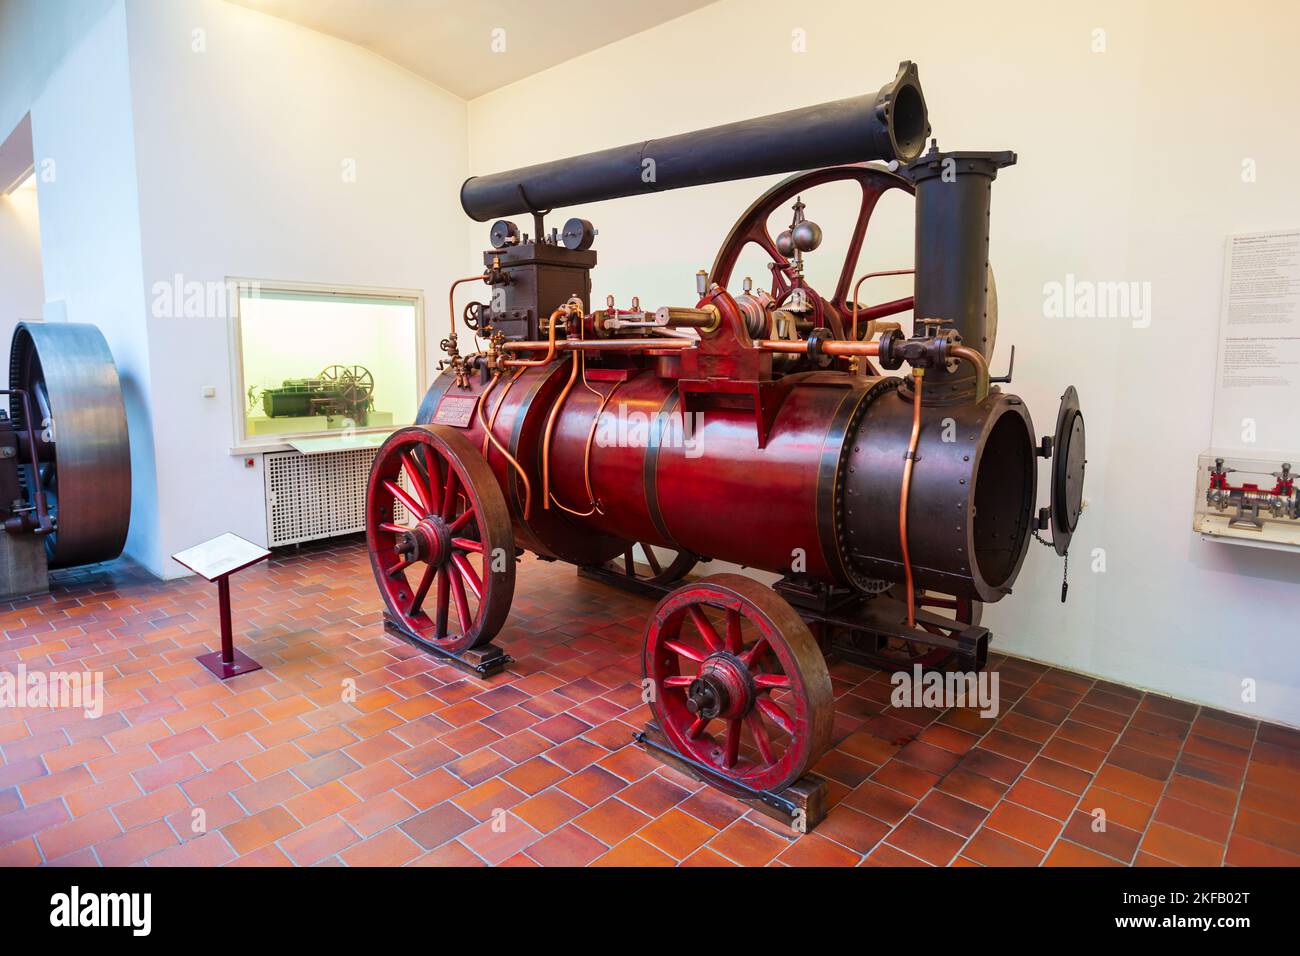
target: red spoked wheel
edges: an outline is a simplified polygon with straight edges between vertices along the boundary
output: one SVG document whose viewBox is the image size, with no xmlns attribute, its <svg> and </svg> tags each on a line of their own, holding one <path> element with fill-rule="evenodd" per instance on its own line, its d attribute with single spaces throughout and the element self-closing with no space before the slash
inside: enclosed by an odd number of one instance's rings
<svg viewBox="0 0 1300 956">
<path fill-rule="evenodd" d="M 512 601 L 515 577 L 515 553 L 511 523 L 503 493 L 483 455 L 462 435 L 446 425 L 410 426 L 397 431 L 381 446 L 371 470 L 367 494 L 367 539 L 374 575 L 390 613 L 411 638 L 452 655 L 490 642 L 504 624 Z"/>
<path fill-rule="evenodd" d="M 831 683 L 822 653 L 808 628 L 786 601 L 763 584 L 739 575 L 723 573 L 678 588 L 659 603 L 648 626 L 644 654 L 644 675 L 653 683 L 651 704 L 656 721 L 676 751 L 721 777 L 754 790 L 776 791 L 796 781 L 829 749 L 834 713 Z"/>
</svg>

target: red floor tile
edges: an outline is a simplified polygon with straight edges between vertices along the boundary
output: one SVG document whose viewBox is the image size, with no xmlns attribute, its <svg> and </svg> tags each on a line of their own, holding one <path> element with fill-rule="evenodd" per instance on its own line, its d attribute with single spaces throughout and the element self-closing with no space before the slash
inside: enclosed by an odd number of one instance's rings
<svg viewBox="0 0 1300 956">
<path fill-rule="evenodd" d="M 973 709 L 892 708 L 888 674 L 834 661 L 836 743 L 815 768 L 828 780 L 830 816 L 807 835 L 664 765 L 631 740 L 648 719 L 639 684 L 642 622 L 653 603 L 580 578 L 568 566 L 523 561 L 511 620 L 498 638 L 518 663 L 489 681 L 473 679 L 382 633 L 365 550 L 357 538 L 309 545 L 244 573 L 238 583 L 243 648 L 265 665 L 262 671 L 220 684 L 199 668 L 192 656 L 210 644 L 212 596 L 194 581 L 155 582 L 125 562 L 55 575 L 52 594 L 0 606 L 0 658 L 45 667 L 72 660 L 104 671 L 108 700 L 99 721 L 55 710 L 0 722 L 0 864 L 159 865 L 747 865 L 1300 865 L 1300 733 L 997 654 L 1003 713 L 988 719 Z M 55 606 L 82 625 L 50 627 L 41 611 Z"/>
</svg>

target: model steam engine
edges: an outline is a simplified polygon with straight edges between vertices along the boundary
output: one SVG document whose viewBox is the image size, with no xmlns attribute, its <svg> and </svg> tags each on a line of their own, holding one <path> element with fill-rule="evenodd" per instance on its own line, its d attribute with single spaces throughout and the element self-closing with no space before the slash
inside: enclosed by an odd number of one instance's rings
<svg viewBox="0 0 1300 956">
<path fill-rule="evenodd" d="M 262 389 L 259 396 L 256 386 L 250 390 L 250 404 L 255 405 L 259 400 L 267 418 L 325 416 L 345 416 L 363 427 L 367 422 L 368 414 L 373 405 L 374 378 L 369 370 L 361 366 L 332 365 L 325 367 L 316 377 L 285 380 L 280 387 Z"/>
<path fill-rule="evenodd" d="M 1274 483 L 1271 489 L 1262 487 L 1257 482 L 1244 482 L 1239 485 L 1232 485 L 1227 477 L 1238 469 L 1226 468 L 1224 458 L 1217 458 L 1209 470 L 1209 487 L 1206 494 L 1206 503 L 1222 513 L 1232 506 L 1236 512 L 1229 522 L 1229 526 L 1259 530 L 1263 527 L 1261 512 L 1265 512 L 1273 518 L 1300 520 L 1300 499 L 1294 487 L 1295 480 L 1290 463 L 1281 463 L 1280 470 L 1271 473 Z"/>
<path fill-rule="evenodd" d="M 483 272 L 453 284 L 448 357 L 413 426 L 391 435 L 375 459 L 368 490 L 368 545 L 390 621 L 411 639 L 463 662 L 482 661 L 510 611 L 517 547 L 580 566 L 586 574 L 663 596 L 646 627 L 643 670 L 652 684 L 653 734 L 645 739 L 715 784 L 777 804 L 829 747 L 834 713 L 827 654 L 879 666 L 981 667 L 990 635 L 979 622 L 981 604 L 1009 595 L 1032 539 L 1051 528 L 1051 543 L 1064 555 L 1082 508 L 1084 429 L 1076 394 L 1066 390 L 1054 434 L 1039 441 L 1024 402 L 989 373 L 997 310 L 987 252 L 991 186 L 1012 152 L 941 152 L 933 141 L 916 67 L 905 61 L 894 79 L 874 94 L 471 179 L 461 189 L 462 208 L 476 221 L 531 213 L 530 232 L 505 219 L 493 224 Z M 797 170 L 758 199 L 733 227 L 688 306 L 591 307 L 594 227 L 579 217 L 546 234 L 543 209 Z M 891 189 L 916 196 L 915 264 L 913 295 L 862 305 L 857 263 L 877 201 Z M 854 224 L 833 290 L 810 285 L 804 264 L 824 243 L 806 194 L 827 182 L 856 186 Z M 738 574 L 686 577 L 701 559 L 730 562 L 783 575 L 773 589 Z M 742 250 L 753 245 L 770 259 L 771 285 L 761 290 L 734 273 Z M 1054 457 L 1051 505 L 1037 510 L 1037 458 Z M 456 285 L 485 282 L 488 301 L 455 313 Z M 767 223 L 787 209 L 789 227 L 772 236 Z M 912 311 L 912 335 L 885 319 Z M 479 346 L 462 352 L 466 324 Z"/>
</svg>

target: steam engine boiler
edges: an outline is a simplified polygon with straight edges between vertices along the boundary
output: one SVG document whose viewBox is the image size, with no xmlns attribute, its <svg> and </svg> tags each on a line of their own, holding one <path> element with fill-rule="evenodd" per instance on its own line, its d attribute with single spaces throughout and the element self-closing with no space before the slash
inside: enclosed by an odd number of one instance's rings
<svg viewBox="0 0 1300 956">
<path fill-rule="evenodd" d="M 368 546 L 389 618 L 410 639 L 463 661 L 482 653 L 508 617 L 518 548 L 662 597 L 646 626 L 642 662 L 658 741 L 691 769 L 714 783 L 772 799 L 794 785 L 830 746 L 834 712 L 827 655 L 884 667 L 981 667 L 990 635 L 978 622 L 981 605 L 1008 596 L 1034 536 L 1065 554 L 1082 506 L 1084 431 L 1076 394 L 1066 390 L 1053 434 L 1039 440 L 1025 403 L 988 371 L 997 313 L 987 248 L 992 184 L 1012 152 L 941 152 L 933 141 L 916 66 L 905 61 L 892 81 L 873 94 L 470 179 L 461 187 L 462 208 L 476 221 L 494 220 L 482 272 L 452 285 L 445 368 L 425 397 L 416 424 L 393 433 L 377 455 L 368 486 Z M 547 233 L 543 216 L 556 207 L 793 171 L 756 201 L 732 228 L 688 304 L 648 308 L 591 303 L 594 227 L 578 217 Z M 915 196 L 915 263 L 912 296 L 863 305 L 857 263 L 878 200 L 891 189 Z M 834 288 L 813 288 L 804 268 L 824 243 L 806 194 L 837 181 L 854 186 L 853 226 Z M 782 575 L 773 588 L 736 573 L 688 576 L 699 561 L 729 562 Z M 735 274 L 742 251 L 753 245 L 771 262 L 765 289 Z M 1050 505 L 1037 509 L 1037 458 L 1054 457 Z M 485 298 L 456 311 L 457 286 L 486 286 Z M 911 311 L 911 334 L 886 319 Z"/>
</svg>

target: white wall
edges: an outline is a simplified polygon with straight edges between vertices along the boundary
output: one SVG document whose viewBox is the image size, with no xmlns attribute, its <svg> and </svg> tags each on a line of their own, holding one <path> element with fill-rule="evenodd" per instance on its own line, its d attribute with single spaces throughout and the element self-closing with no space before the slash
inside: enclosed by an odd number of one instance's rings
<svg viewBox="0 0 1300 956">
<path fill-rule="evenodd" d="M 27 112 L 69 50 L 97 24 L 106 12 L 120 4 L 120 0 L 0 0 L 0 131 L 6 132 L 14 127 Z"/>
<path fill-rule="evenodd" d="M 725 0 L 470 102 L 470 168 L 481 173 L 867 92 L 891 78 L 900 59 L 917 60 L 935 131 L 945 149 L 1017 149 L 1020 164 L 1003 172 L 994 188 L 991 249 L 1001 296 L 1001 329 L 995 369 L 1004 369 L 1010 342 L 1017 344 L 1016 391 L 1027 399 L 1041 434 L 1053 428 L 1058 395 L 1069 382 L 1080 389 L 1088 422 L 1088 509 L 1072 549 L 1070 602 L 1058 604 L 1061 565 L 1036 543 L 1012 598 L 986 610 L 996 648 L 1255 716 L 1300 725 L 1300 662 L 1292 642 L 1300 557 L 1203 542 L 1190 532 L 1195 456 L 1208 445 L 1223 240 L 1229 232 L 1300 225 L 1300 195 L 1292 177 L 1300 130 L 1294 121 L 1297 80 L 1292 40 L 1300 29 L 1300 12 L 1289 2 L 1252 3 L 1250 15 L 1228 16 L 1212 2 L 961 3 L 948 0 L 887 16 L 869 4 Z M 707 266 L 732 221 L 770 181 L 750 181 L 591 205 L 582 211 L 600 230 L 594 294 L 616 293 L 623 304 L 636 293 L 647 306 L 692 303 L 694 271 Z M 1069 274 L 1090 280 L 1151 282 L 1154 311 L 1149 329 L 1124 320 L 1045 319 L 1042 287 Z M 887 213 L 862 265 L 910 265 L 910 227 L 904 202 Z M 809 208 L 809 215 L 829 228 L 843 212 Z M 1244 184 L 1240 173 L 1245 157 L 1256 161 L 1259 181 Z M 1258 703 L 1242 702 L 1244 679 L 1258 681 Z M 485 226 L 470 226 L 470 250 L 482 249 Z M 1091 571 L 1093 549 L 1104 549 L 1105 573 Z M 804 30 L 807 53 L 792 52 L 794 30 Z M 1106 52 L 1092 52 L 1096 28 L 1105 31 Z M 1300 424 L 1288 445 L 1300 453 Z"/>
<path fill-rule="evenodd" d="M 464 101 L 358 47 L 219 0 L 132 0 L 127 9 L 143 259 L 139 282 L 148 301 L 157 282 L 218 282 L 233 277 L 422 290 L 426 297 L 428 364 L 446 327 L 444 293 L 465 255 L 456 190 L 466 174 L 466 107 Z M 251 469 L 228 452 L 234 443 L 230 374 L 226 317 L 150 318 L 148 324 L 153 361 L 153 430 L 160 449 L 158 510 L 162 523 L 159 551 L 147 565 L 167 577 L 184 573 L 165 556 L 227 529 L 262 543 L 266 540 L 261 457 Z M 344 160 L 355 160 L 355 183 L 344 179 Z M 200 397 L 204 385 L 216 385 L 216 400 Z"/>
<path fill-rule="evenodd" d="M 131 443 L 133 497 L 126 553 L 152 569 L 157 566 L 160 519 L 155 503 L 157 493 L 151 413 L 150 349 L 144 321 L 145 303 L 141 286 L 141 243 L 124 6 L 118 0 L 72 44 L 31 105 L 33 150 L 37 168 L 44 293 L 47 301 L 63 303 L 58 310 L 68 321 L 96 324 L 104 334 L 115 357 L 123 388 Z"/>
<path fill-rule="evenodd" d="M 44 300 L 41 270 L 37 192 L 29 187 L 0 197 L 0 346 L 6 347 L 12 336 L 14 326 L 21 321 L 41 318 Z"/>
</svg>

